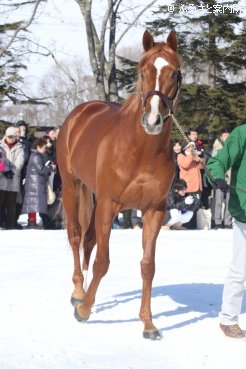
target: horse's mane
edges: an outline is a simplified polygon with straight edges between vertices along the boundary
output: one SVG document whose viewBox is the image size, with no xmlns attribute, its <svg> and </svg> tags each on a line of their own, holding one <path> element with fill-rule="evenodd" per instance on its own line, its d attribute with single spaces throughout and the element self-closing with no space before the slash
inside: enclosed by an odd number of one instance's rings
<svg viewBox="0 0 246 369">
<path fill-rule="evenodd" d="M 136 84 L 136 92 L 129 96 L 123 103 L 120 111 L 128 115 L 129 111 L 134 112 L 136 112 L 139 106 L 139 101 L 141 98 L 141 81 L 139 77 L 138 78 Z"/>
<path fill-rule="evenodd" d="M 160 52 L 164 52 L 163 53 L 167 59 L 174 59 L 178 66 L 179 64 L 180 66 L 180 62 L 178 54 L 173 50 L 165 43 L 155 43 L 153 47 L 143 54 L 137 67 L 138 74 L 138 78 L 136 82 L 136 92 L 127 98 L 124 102 L 121 108 L 121 112 L 128 114 L 130 110 L 132 112 L 136 112 L 139 106 L 139 101 L 141 98 L 141 79 L 139 75 L 139 72 L 147 61 L 153 55 Z"/>
</svg>

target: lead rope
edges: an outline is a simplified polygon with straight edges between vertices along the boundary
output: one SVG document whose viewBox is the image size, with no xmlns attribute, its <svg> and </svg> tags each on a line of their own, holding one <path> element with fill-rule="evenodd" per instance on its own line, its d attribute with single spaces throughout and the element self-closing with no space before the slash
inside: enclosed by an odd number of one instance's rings
<svg viewBox="0 0 246 369">
<path fill-rule="evenodd" d="M 212 175 L 208 168 L 206 166 L 195 151 L 195 149 L 192 149 L 192 154 L 199 162 L 202 166 L 208 178 L 213 182 L 215 181 L 215 179 Z M 177 120 L 172 113 L 170 115 L 182 136 L 187 143 L 191 143 L 190 142 L 185 133 L 183 129 Z M 228 186 L 229 188 L 233 188 L 246 194 L 246 191 L 243 189 L 229 184 Z"/>
</svg>

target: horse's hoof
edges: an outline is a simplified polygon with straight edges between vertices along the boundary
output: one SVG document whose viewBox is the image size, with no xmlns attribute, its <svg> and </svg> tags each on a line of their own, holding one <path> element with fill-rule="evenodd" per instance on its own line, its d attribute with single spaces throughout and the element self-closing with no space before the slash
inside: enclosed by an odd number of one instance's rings
<svg viewBox="0 0 246 369">
<path fill-rule="evenodd" d="M 75 306 L 74 315 L 77 321 L 79 321 L 81 323 L 86 323 L 89 318 L 90 317 L 85 318 L 79 315 L 76 309 L 76 308 Z"/>
<path fill-rule="evenodd" d="M 74 307 L 76 307 L 78 304 L 82 304 L 83 302 L 83 300 L 79 299 L 76 298 L 72 296 L 70 301 L 73 306 Z"/>
<path fill-rule="evenodd" d="M 162 337 L 159 331 L 157 330 L 146 330 L 143 332 L 143 336 L 145 339 L 156 340 L 161 340 L 162 338 Z"/>
</svg>

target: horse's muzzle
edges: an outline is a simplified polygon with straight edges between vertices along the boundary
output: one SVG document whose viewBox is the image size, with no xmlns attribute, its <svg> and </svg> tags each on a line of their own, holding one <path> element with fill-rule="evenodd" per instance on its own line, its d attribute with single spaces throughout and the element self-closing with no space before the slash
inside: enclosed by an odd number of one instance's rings
<svg viewBox="0 0 246 369">
<path fill-rule="evenodd" d="M 164 122 L 162 116 L 158 113 L 156 116 L 155 121 L 150 123 L 150 113 L 144 111 L 141 121 L 142 126 L 143 126 L 146 133 L 152 135 L 157 135 L 161 133 L 162 131 Z"/>
</svg>

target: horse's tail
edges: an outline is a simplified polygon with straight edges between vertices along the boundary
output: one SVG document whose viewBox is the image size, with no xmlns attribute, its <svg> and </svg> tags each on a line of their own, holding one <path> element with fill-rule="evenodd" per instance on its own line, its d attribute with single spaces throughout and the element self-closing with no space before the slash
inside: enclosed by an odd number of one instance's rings
<svg viewBox="0 0 246 369">
<path fill-rule="evenodd" d="M 95 199 L 93 193 L 83 184 L 80 189 L 79 204 L 78 210 L 79 212 L 78 216 L 81 229 L 81 241 L 80 246 L 83 250 L 84 257 L 83 260 L 82 272 L 84 276 L 84 288 L 87 289 L 87 273 L 89 266 L 91 254 L 93 249 L 96 244 L 95 218 Z"/>
<path fill-rule="evenodd" d="M 81 184 L 80 188 L 79 197 L 78 217 L 82 232 L 81 237 L 81 246 L 84 248 L 86 242 L 87 242 L 86 238 L 88 235 L 88 233 L 95 232 L 95 203 L 94 199 L 93 194 L 85 184 Z"/>
</svg>

